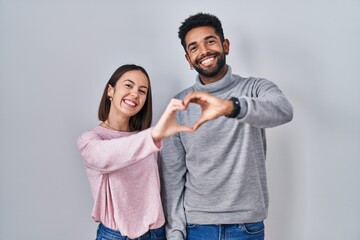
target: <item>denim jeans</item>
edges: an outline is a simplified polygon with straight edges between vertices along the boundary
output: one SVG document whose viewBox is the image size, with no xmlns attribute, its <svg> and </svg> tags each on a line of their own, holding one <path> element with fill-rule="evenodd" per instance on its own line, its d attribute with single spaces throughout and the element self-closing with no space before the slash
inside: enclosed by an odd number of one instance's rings
<svg viewBox="0 0 360 240">
<path fill-rule="evenodd" d="M 97 231 L 97 235 L 96 240 L 132 240 L 126 236 L 122 236 L 120 232 L 106 227 L 102 224 L 100 223 Z M 150 230 L 141 236 L 137 238 L 133 239 L 140 240 L 166 240 L 165 230 L 164 226 L 157 229 L 154 229 Z"/>
<path fill-rule="evenodd" d="M 187 240 L 264 240 L 264 224 L 262 220 L 261 222 L 240 224 L 235 224 L 213 225 L 207 225 L 187 224 Z"/>
</svg>

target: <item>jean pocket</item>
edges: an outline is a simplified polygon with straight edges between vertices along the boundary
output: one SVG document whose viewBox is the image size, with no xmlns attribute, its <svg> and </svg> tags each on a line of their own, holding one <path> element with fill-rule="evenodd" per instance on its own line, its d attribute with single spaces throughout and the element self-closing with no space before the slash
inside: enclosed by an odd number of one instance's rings
<svg viewBox="0 0 360 240">
<path fill-rule="evenodd" d="M 165 228 L 164 226 L 162 227 L 161 227 L 157 229 L 151 230 L 151 238 L 154 239 L 166 239 L 166 235 Z"/>
<path fill-rule="evenodd" d="M 121 238 L 109 236 L 99 236 L 95 239 L 98 240 L 123 240 L 126 238 Z"/>
<path fill-rule="evenodd" d="M 251 223 L 247 223 L 243 224 L 243 226 L 245 230 L 248 234 L 257 234 L 263 232 L 265 227 L 263 221 L 259 222 Z"/>
<path fill-rule="evenodd" d="M 125 238 L 123 237 L 106 236 L 97 236 L 96 240 L 125 240 L 126 236 Z"/>
</svg>

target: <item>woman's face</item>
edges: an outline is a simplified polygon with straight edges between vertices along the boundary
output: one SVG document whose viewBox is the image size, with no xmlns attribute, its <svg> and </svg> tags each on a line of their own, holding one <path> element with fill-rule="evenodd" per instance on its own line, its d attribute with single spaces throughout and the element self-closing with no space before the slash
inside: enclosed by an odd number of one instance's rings
<svg viewBox="0 0 360 240">
<path fill-rule="evenodd" d="M 149 80 L 143 72 L 139 70 L 132 70 L 123 74 L 119 79 L 116 84 L 114 88 L 109 85 L 108 92 L 108 96 L 112 98 L 110 112 L 111 112 L 118 116 L 123 116 L 129 118 L 135 115 L 141 110 L 145 103 L 149 86 Z"/>
</svg>

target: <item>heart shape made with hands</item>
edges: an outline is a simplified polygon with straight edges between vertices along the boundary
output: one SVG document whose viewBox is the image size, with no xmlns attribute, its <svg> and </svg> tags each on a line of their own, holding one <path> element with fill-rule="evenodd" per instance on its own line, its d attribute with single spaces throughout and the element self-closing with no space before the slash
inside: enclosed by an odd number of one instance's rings
<svg viewBox="0 0 360 240">
<path fill-rule="evenodd" d="M 227 101 L 212 95 L 206 92 L 190 92 L 183 100 L 177 99 L 172 99 L 169 103 L 167 107 L 157 123 L 153 129 L 153 132 L 156 138 L 161 139 L 172 135 L 178 132 L 193 132 L 197 130 L 202 124 L 210 120 L 212 120 L 224 115 L 225 111 L 226 101 Z M 192 126 L 188 126 L 178 125 L 176 118 L 176 111 L 183 111 L 187 109 L 190 103 L 194 103 L 200 105 L 201 109 L 201 114 L 198 120 Z"/>
<path fill-rule="evenodd" d="M 195 122 L 193 126 L 194 130 L 196 130 L 204 123 L 208 121 L 213 120 L 217 118 L 226 114 L 229 106 L 229 101 L 227 100 L 222 99 L 211 94 L 207 92 L 189 92 L 185 97 L 183 101 L 184 106 L 187 108 L 187 107 L 190 103 L 194 103 L 200 105 L 201 109 L 201 115 L 199 119 Z M 231 102 L 230 105 L 230 110 L 231 108 L 232 104 Z"/>
</svg>

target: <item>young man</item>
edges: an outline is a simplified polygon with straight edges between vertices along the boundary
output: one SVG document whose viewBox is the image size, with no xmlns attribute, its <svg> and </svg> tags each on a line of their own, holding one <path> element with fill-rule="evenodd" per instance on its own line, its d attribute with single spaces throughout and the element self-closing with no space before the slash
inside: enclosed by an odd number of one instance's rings
<svg viewBox="0 0 360 240">
<path fill-rule="evenodd" d="M 264 220 L 267 216 L 268 204 L 268 195 L 265 166 L 266 150 L 265 128 L 274 127 L 291 121 L 293 116 L 292 106 L 275 84 L 263 78 L 244 78 L 232 73 L 231 67 L 226 64 L 226 56 L 229 52 L 230 41 L 224 38 L 221 22 L 215 15 L 200 13 L 186 19 L 179 28 L 179 37 L 184 48 L 186 57 L 191 69 L 195 69 L 198 73 L 195 84 L 179 93 L 176 98 L 183 99 L 188 109 L 177 114 L 178 125 L 194 125 L 197 130 L 195 134 L 179 133 L 164 141 L 164 145 L 161 154 L 162 160 L 163 200 L 167 221 L 167 240 L 186 239 L 190 240 L 241 239 L 264 239 Z"/>
</svg>

